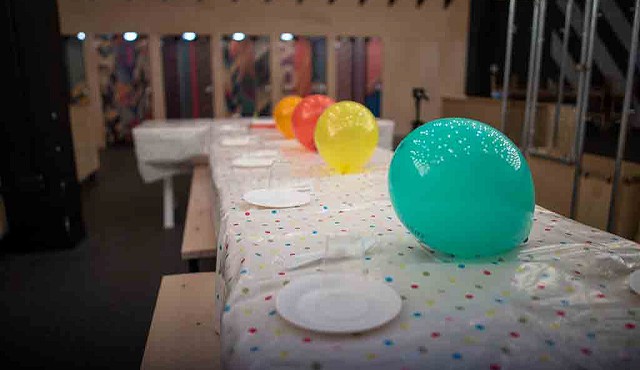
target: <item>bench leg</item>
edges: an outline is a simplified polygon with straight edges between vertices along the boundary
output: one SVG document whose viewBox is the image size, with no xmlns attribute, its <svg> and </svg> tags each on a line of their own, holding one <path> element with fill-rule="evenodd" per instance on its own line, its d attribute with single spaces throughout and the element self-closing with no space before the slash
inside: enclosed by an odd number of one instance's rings
<svg viewBox="0 0 640 370">
<path fill-rule="evenodd" d="M 163 178 L 163 200 L 164 222 L 164 229 L 172 229 L 174 226 L 174 200 L 173 179 L 171 176 Z"/>
<path fill-rule="evenodd" d="M 197 259 L 191 259 L 189 260 L 188 261 L 188 268 L 189 272 L 193 273 L 194 272 L 199 272 L 199 264 Z"/>
</svg>

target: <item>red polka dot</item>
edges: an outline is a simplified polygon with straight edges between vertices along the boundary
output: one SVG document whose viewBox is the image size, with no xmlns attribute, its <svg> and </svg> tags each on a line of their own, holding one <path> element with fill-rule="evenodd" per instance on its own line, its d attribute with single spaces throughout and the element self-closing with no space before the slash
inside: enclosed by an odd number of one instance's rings
<svg viewBox="0 0 640 370">
<path fill-rule="evenodd" d="M 250 212 L 245 212 L 245 216 L 250 216 Z"/>
<path fill-rule="evenodd" d="M 537 284 L 537 289 L 545 289 L 545 285 L 541 284 L 539 284 L 538 286 Z"/>
<path fill-rule="evenodd" d="M 626 329 L 634 329 L 636 328 L 636 324 L 632 323 L 626 323 L 625 326 Z"/>
<path fill-rule="evenodd" d="M 550 228 L 545 228 L 544 230 L 546 231 L 550 231 L 552 229 Z"/>
<path fill-rule="evenodd" d="M 488 276 L 492 274 L 489 270 L 485 270 L 484 269 L 483 274 Z"/>
<path fill-rule="evenodd" d="M 559 220 L 555 219 L 552 219 L 551 222 L 556 222 Z"/>
<path fill-rule="evenodd" d="M 465 298 L 468 299 L 472 299 L 475 297 L 473 296 L 475 295 L 469 293 L 465 294 Z"/>
<path fill-rule="evenodd" d="M 454 321 L 453 317 L 449 316 L 446 316 L 445 319 L 445 321 L 449 322 L 453 322 Z"/>
<path fill-rule="evenodd" d="M 278 219 L 274 221 L 277 223 L 278 223 L 281 221 Z"/>
<path fill-rule="evenodd" d="M 509 335 L 513 338 L 519 338 L 520 336 L 521 335 L 517 332 L 510 332 Z"/>
<path fill-rule="evenodd" d="M 270 234 L 270 231 L 266 230 L 268 231 L 265 231 L 265 234 Z"/>
<path fill-rule="evenodd" d="M 295 256 L 295 253 L 290 253 L 290 256 Z"/>
<path fill-rule="evenodd" d="M 574 270 L 574 274 L 579 275 L 581 275 L 581 272 L 577 270 Z"/>
<path fill-rule="evenodd" d="M 588 348 L 581 348 L 581 350 L 580 350 L 583 354 L 588 356 L 592 354 L 592 351 Z"/>
<path fill-rule="evenodd" d="M 556 311 L 556 313 L 558 316 L 565 317 L 565 313 L 566 315 L 565 311 L 561 310 L 557 310 L 559 311 Z"/>
<path fill-rule="evenodd" d="M 438 338 L 442 335 L 438 332 L 432 332 L 431 335 L 432 338 Z"/>
<path fill-rule="evenodd" d="M 278 275 L 283 276 L 285 275 L 285 272 L 278 272 Z"/>
<path fill-rule="evenodd" d="M 309 337 L 306 337 L 301 340 L 306 343 L 309 343 L 313 340 Z"/>
<path fill-rule="evenodd" d="M 592 244 L 592 241 L 589 241 L 589 240 L 584 243 L 588 244 Z"/>
<path fill-rule="evenodd" d="M 254 334 L 258 331 L 257 330 L 255 327 L 250 327 L 248 330 L 248 331 L 250 334 Z"/>
<path fill-rule="evenodd" d="M 417 284 L 411 284 L 411 288 L 414 289 L 418 289 L 419 287 L 419 285 Z"/>
<path fill-rule="evenodd" d="M 342 229 L 339 231 L 343 232 L 347 232 L 347 230 L 346 229 Z"/>
<path fill-rule="evenodd" d="M 271 300 L 272 299 L 272 295 L 269 295 L 265 297 L 264 300 L 267 301 Z"/>
<path fill-rule="evenodd" d="M 500 370 L 501 368 L 502 367 L 498 364 L 490 364 L 489 368 L 491 369 L 489 370 Z"/>
</svg>

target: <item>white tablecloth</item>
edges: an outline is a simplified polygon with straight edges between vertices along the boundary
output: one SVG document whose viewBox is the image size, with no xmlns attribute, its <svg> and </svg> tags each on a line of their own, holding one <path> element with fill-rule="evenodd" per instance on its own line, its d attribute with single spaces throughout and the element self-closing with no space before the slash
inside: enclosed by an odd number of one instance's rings
<svg viewBox="0 0 640 370">
<path fill-rule="evenodd" d="M 529 241 L 508 255 L 476 261 L 461 261 L 423 249 L 398 220 L 390 203 L 386 178 L 391 152 L 379 148 L 365 173 L 345 176 L 332 175 L 317 154 L 306 151 L 293 141 L 274 140 L 278 135 L 262 129 L 251 147 L 225 147 L 213 139 L 210 157 L 219 210 L 217 305 L 221 322 L 222 360 L 225 367 L 231 369 L 327 369 L 370 368 L 384 369 L 463 368 L 481 369 L 536 368 L 640 368 L 640 298 L 628 288 L 628 274 L 640 266 L 640 245 L 575 222 L 541 208 L 536 209 L 535 222 Z M 378 238 L 378 244 L 364 260 L 347 260 L 326 265 L 328 271 L 361 271 L 366 267 L 368 277 L 388 284 L 403 298 L 402 312 L 395 320 L 376 330 L 356 335 L 325 335 L 297 328 L 280 318 L 275 309 L 276 296 L 281 288 L 296 277 L 316 272 L 313 266 L 285 272 L 283 261 L 295 255 L 324 250 L 325 239 L 328 234 L 347 234 Z M 251 206 L 240 199 L 245 190 L 265 186 L 269 170 L 232 168 L 231 160 L 251 150 L 265 148 L 278 149 L 283 168 L 277 174 L 281 181 L 311 184 L 311 204 L 291 209 L 266 209 Z"/>
<path fill-rule="evenodd" d="M 195 158 L 207 155 L 211 137 L 236 132 L 233 128 L 246 127 L 251 123 L 251 118 L 236 119 L 228 118 L 226 119 L 195 119 L 173 120 L 149 120 L 133 129 L 133 134 L 139 172 L 144 181 L 148 183 L 189 170 L 191 166 L 189 161 Z M 392 149 L 393 141 L 394 121 L 379 118 L 379 147 Z"/>
</svg>

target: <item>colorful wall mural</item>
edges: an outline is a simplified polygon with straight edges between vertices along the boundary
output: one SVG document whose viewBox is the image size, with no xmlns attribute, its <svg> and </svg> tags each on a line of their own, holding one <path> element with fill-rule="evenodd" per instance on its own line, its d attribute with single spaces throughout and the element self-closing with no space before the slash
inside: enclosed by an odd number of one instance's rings
<svg viewBox="0 0 640 370">
<path fill-rule="evenodd" d="M 232 40 L 230 36 L 224 36 L 222 42 L 224 73 L 224 92 L 226 112 L 226 116 L 271 116 L 272 105 L 270 93 L 270 75 L 269 60 L 270 56 L 269 45 L 269 38 L 265 36 L 247 36 L 241 41 Z"/>
<path fill-rule="evenodd" d="M 152 117 L 148 38 L 140 35 L 135 41 L 125 41 L 120 34 L 96 35 L 95 45 L 97 49 L 99 58 L 98 67 L 107 145 L 131 144 L 131 130 L 143 121 Z"/>
<path fill-rule="evenodd" d="M 326 37 L 320 37 L 298 36 L 290 41 L 280 41 L 278 43 L 282 76 L 281 86 L 283 95 L 297 95 L 304 96 L 312 94 L 327 94 L 327 87 L 326 68 L 327 60 Z"/>
</svg>

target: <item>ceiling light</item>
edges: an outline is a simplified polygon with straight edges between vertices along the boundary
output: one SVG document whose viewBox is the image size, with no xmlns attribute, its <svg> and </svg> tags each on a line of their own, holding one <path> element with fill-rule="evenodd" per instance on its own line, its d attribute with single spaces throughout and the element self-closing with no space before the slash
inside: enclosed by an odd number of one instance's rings
<svg viewBox="0 0 640 370">
<path fill-rule="evenodd" d="M 280 38 L 280 40 L 285 41 L 292 41 L 294 39 L 294 35 L 291 33 L 281 33 Z"/>
<path fill-rule="evenodd" d="M 87 35 L 83 32 L 78 32 L 77 35 L 77 39 L 81 41 L 85 40 L 86 36 Z"/>
<path fill-rule="evenodd" d="M 182 39 L 186 41 L 193 41 L 196 39 L 197 35 L 195 32 L 184 32 L 182 35 Z"/>
<path fill-rule="evenodd" d="M 235 41 L 241 41 L 245 39 L 246 37 L 246 35 L 244 33 L 240 32 L 235 32 L 237 33 L 233 33 L 232 38 Z"/>
<path fill-rule="evenodd" d="M 138 38 L 138 34 L 135 32 L 125 32 L 123 35 L 124 40 L 131 42 L 136 40 Z"/>
</svg>

